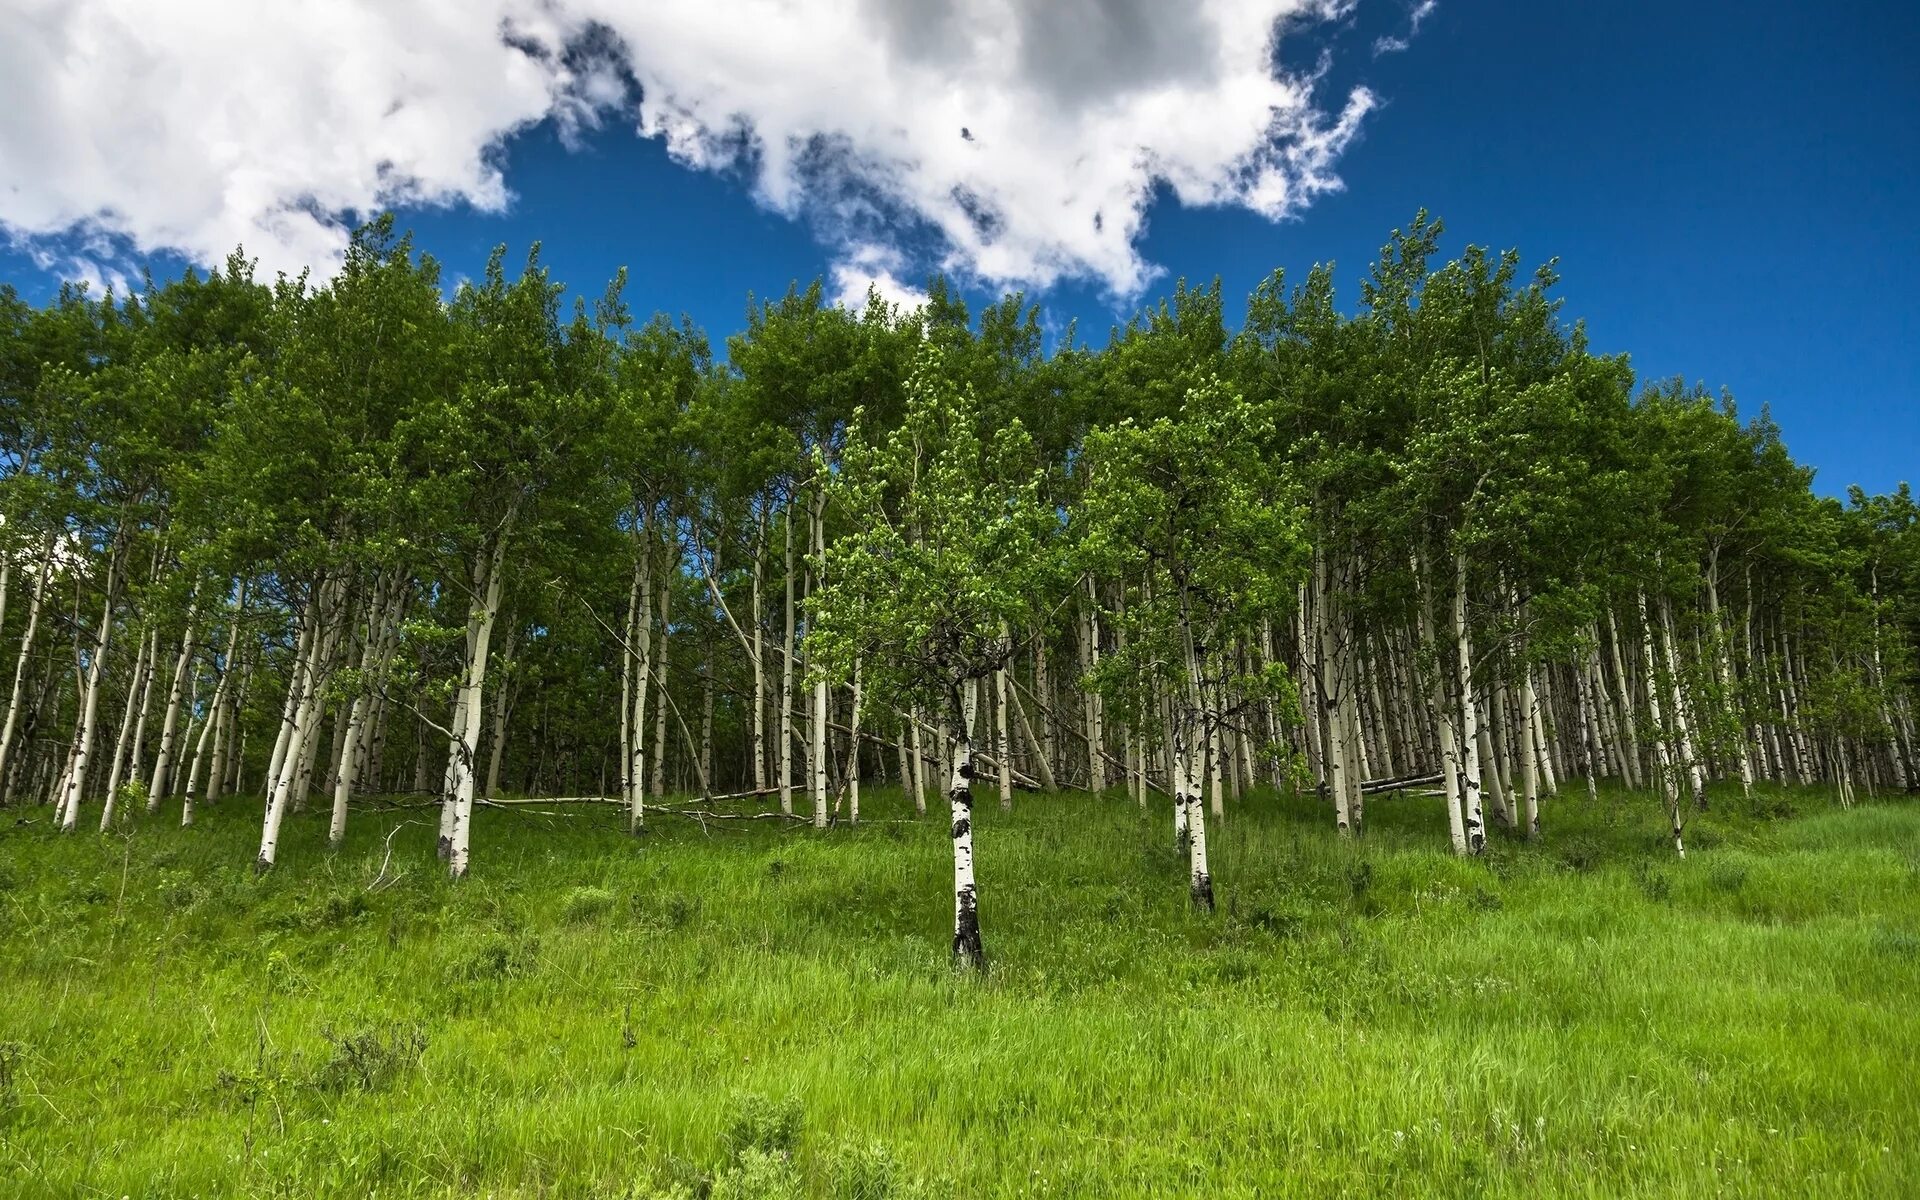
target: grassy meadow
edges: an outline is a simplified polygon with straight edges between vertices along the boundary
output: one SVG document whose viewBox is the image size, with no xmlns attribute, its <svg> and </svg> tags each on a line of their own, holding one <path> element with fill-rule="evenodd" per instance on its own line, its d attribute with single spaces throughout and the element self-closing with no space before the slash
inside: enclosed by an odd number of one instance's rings
<svg viewBox="0 0 1920 1200">
<path fill-rule="evenodd" d="M 1221 911 L 1191 913 L 1163 802 L 1144 815 L 1123 797 L 1022 796 L 1008 815 L 984 795 L 976 823 L 988 976 L 950 969 L 950 851 L 941 816 L 916 820 L 897 792 L 867 792 L 862 827 L 827 832 L 659 816 L 636 842 L 613 810 L 480 810 L 473 879 L 450 886 L 436 867 L 432 809 L 370 805 L 356 811 L 345 850 L 328 853 L 322 811 L 290 816 L 277 871 L 253 876 L 258 806 L 225 800 L 188 831 L 154 818 L 114 835 L 57 836 L 44 809 L 0 813 L 0 1196 L 753 1197 L 1250 1196 L 1899 1196 L 1920 1194 L 1920 806 L 1892 798 L 1841 812 L 1824 793 L 1717 793 L 1676 862 L 1650 798 L 1607 793 L 1591 805 L 1576 785 L 1548 805 L 1542 845 L 1496 836 L 1482 861 L 1451 857 L 1439 800 L 1376 797 L 1365 839 L 1342 845 L 1309 798 L 1249 797 L 1209 830 Z"/>
</svg>

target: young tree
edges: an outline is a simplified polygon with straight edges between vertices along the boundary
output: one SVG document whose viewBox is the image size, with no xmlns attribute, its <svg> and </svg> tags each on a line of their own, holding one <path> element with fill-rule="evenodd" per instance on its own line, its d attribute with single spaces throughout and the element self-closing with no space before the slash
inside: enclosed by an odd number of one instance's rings
<svg viewBox="0 0 1920 1200">
<path fill-rule="evenodd" d="M 1258 633 L 1262 616 L 1289 602 L 1304 575 L 1306 550 L 1300 510 L 1277 457 L 1263 451 L 1262 438 L 1272 433 L 1272 420 L 1217 380 L 1191 388 L 1171 412 L 1150 421 L 1129 421 L 1090 431 L 1085 442 L 1086 485 L 1075 524 L 1082 563 L 1099 574 L 1142 582 L 1122 615 L 1126 642 L 1107 657 L 1094 683 L 1117 695 L 1166 693 L 1171 703 L 1175 840 L 1189 860 L 1189 889 L 1193 904 L 1211 911 L 1215 904 L 1200 783 L 1216 770 L 1221 731 L 1256 701 L 1284 696 L 1289 676 L 1276 662 L 1253 676 L 1237 668 L 1233 645 Z"/>
<path fill-rule="evenodd" d="M 1035 459 L 1032 440 L 1020 422 L 988 422 L 972 387 L 953 382 L 938 348 L 924 347 L 910 375 L 903 421 L 892 431 L 862 429 L 857 416 L 838 472 L 824 474 L 829 500 L 848 522 L 847 532 L 827 547 L 807 648 L 818 677 L 849 682 L 859 667 L 862 703 L 878 713 L 922 705 L 944 718 L 950 750 L 949 799 L 954 870 L 953 957 L 967 966 L 984 969 L 973 839 L 974 729 L 981 687 L 1021 649 L 1009 631 L 1030 628 L 1066 591 L 1060 520 L 1042 498 L 1043 472 Z"/>
</svg>

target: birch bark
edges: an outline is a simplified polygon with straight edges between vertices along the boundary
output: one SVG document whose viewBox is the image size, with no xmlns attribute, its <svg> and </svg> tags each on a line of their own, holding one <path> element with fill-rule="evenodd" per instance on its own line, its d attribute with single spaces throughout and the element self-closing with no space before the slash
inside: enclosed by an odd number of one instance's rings
<svg viewBox="0 0 1920 1200">
<path fill-rule="evenodd" d="M 955 959 L 976 970 L 984 969 L 986 962 L 980 928 L 971 818 L 973 765 L 971 739 L 977 705 L 977 681 L 969 679 L 956 686 L 952 699 L 951 772 L 948 789 L 951 815 L 951 835 L 954 861 L 955 923 L 952 952 Z"/>
</svg>

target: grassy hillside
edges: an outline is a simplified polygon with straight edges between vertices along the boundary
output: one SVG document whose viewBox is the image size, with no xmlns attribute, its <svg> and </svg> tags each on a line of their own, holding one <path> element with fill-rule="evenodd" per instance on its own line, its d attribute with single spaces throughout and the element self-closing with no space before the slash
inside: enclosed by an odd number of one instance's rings
<svg viewBox="0 0 1920 1200">
<path fill-rule="evenodd" d="M 1685 863 L 1662 844 L 1656 805 L 1642 796 L 1556 800 L 1541 847 L 1496 838 L 1483 862 L 1450 858 L 1438 800 L 1377 799 L 1365 841 L 1343 846 L 1306 800 L 1250 799 L 1214 835 L 1220 913 L 1191 914 L 1164 811 L 1142 815 L 1124 798 L 1023 797 L 1010 817 L 982 803 L 977 843 L 990 976 L 980 981 L 949 969 L 950 857 L 942 819 L 913 820 L 897 795 L 868 795 L 869 825 L 822 836 L 749 821 L 708 828 L 665 816 L 636 844 L 611 812 L 481 811 L 474 879 L 450 887 L 435 868 L 431 809 L 357 811 L 346 850 L 327 854 L 323 813 L 292 817 L 279 871 L 252 876 L 258 808 L 228 800 L 186 832 L 157 821 L 120 836 L 54 836 L 44 810 L 7 814 L 0 848 L 0 1192 L 9 1195 L 751 1196 L 1758 1195 L 1920 1195 L 1920 808 L 1894 801 L 1838 812 L 1824 796 L 1771 794 L 1743 813 L 1736 791 L 1695 822 Z"/>
</svg>

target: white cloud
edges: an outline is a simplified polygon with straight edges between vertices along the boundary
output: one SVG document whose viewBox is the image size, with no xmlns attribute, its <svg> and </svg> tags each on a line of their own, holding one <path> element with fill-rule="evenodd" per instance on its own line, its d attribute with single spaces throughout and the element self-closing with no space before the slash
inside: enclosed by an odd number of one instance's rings
<svg viewBox="0 0 1920 1200">
<path fill-rule="evenodd" d="M 231 4 L 208 0 L 6 0 L 0 16 L 0 222 L 12 237 L 44 245 L 79 231 L 215 262 L 240 241 L 270 269 L 331 269 L 345 245 L 343 210 L 462 202 L 497 211 L 510 200 L 493 153 L 512 131 L 551 117 L 568 133 L 618 114 L 694 168 L 743 170 L 763 204 L 809 223 L 835 256 L 834 287 L 913 298 L 899 276 L 934 264 L 992 285 L 1046 286 L 1067 277 L 1092 279 L 1119 297 L 1136 294 L 1155 273 L 1137 251 L 1153 189 L 1164 184 L 1185 204 L 1243 206 L 1278 220 L 1339 185 L 1332 169 L 1374 101 L 1359 89 L 1324 112 L 1308 79 L 1275 74 L 1276 39 L 1291 23 L 1344 17 L 1351 0 L 430 0 Z"/>
<path fill-rule="evenodd" d="M 925 291 L 902 282 L 897 273 L 907 269 L 906 256 L 895 248 L 881 244 L 865 243 L 843 247 L 831 269 L 831 292 L 836 304 L 858 312 L 866 307 L 870 290 L 883 300 L 903 310 L 914 310 L 923 306 L 929 297 Z"/>
<path fill-rule="evenodd" d="M 1376 39 L 1373 46 L 1373 53 L 1376 58 L 1384 54 L 1404 52 L 1410 48 L 1412 40 L 1418 35 L 1422 26 L 1438 7 L 1438 0 L 1418 0 L 1409 15 L 1408 27 L 1405 36 L 1384 35 Z"/>
</svg>

